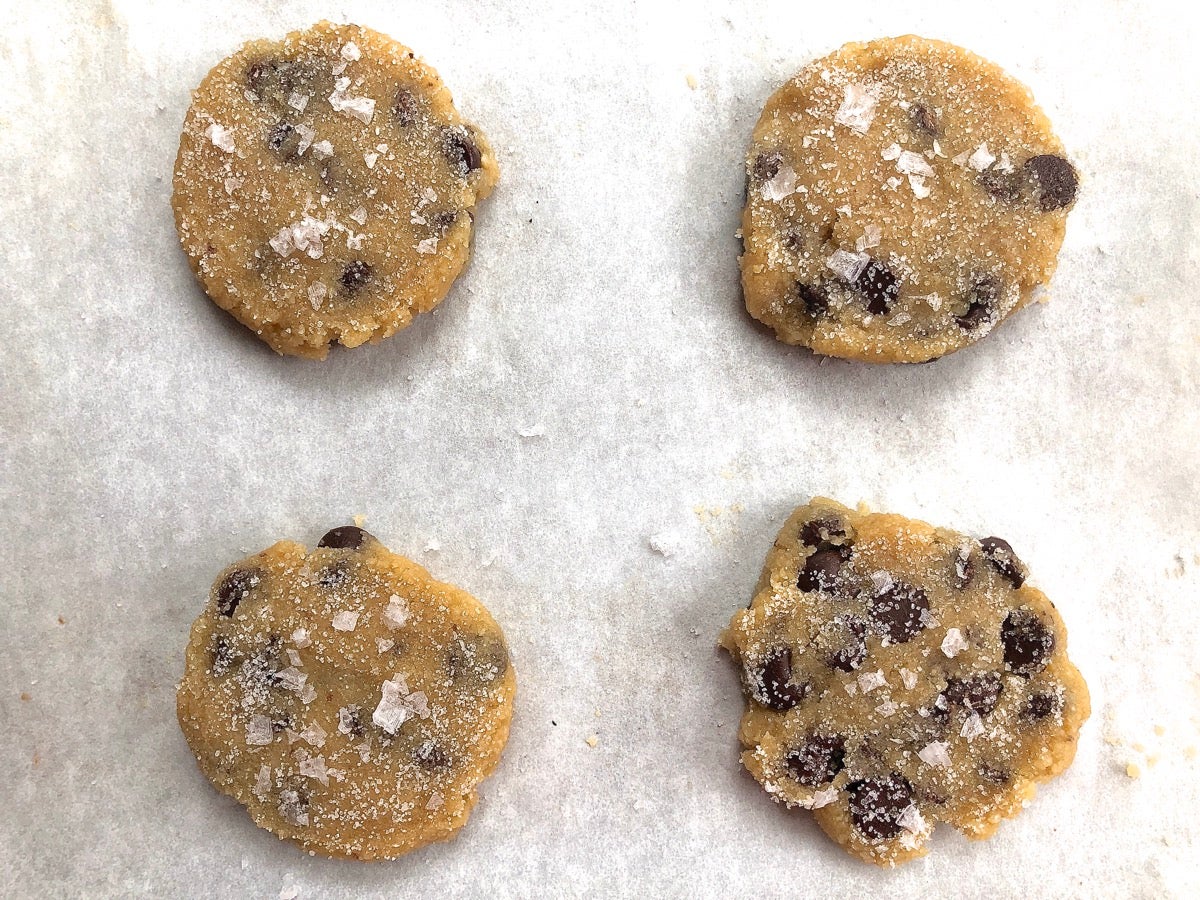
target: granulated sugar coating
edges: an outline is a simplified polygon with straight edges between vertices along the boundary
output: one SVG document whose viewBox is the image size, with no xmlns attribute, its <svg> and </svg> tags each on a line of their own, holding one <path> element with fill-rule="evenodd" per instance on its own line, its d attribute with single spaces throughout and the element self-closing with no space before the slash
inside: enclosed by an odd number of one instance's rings
<svg viewBox="0 0 1200 900">
<path fill-rule="evenodd" d="M 745 250 L 741 263 L 746 309 L 787 343 L 807 346 L 817 353 L 878 363 L 930 361 L 975 342 L 1033 297 L 1035 288 L 1051 279 L 1078 179 L 1049 123 L 1025 87 L 971 52 L 942 42 L 909 36 L 847 46 L 805 68 L 770 97 L 755 129 L 747 164 L 747 200 L 741 224 Z"/>
<path fill-rule="evenodd" d="M 192 627 L 177 704 L 180 724 L 202 770 L 218 789 L 244 805 L 259 826 L 314 852 L 366 860 L 391 858 L 458 832 L 477 800 L 476 787 L 497 765 L 509 731 L 516 680 L 501 630 L 483 606 L 465 592 L 433 580 L 421 566 L 392 553 L 362 530 L 349 526 L 330 531 L 314 551 L 286 540 L 225 570 L 215 583 L 208 606 Z"/>
<path fill-rule="evenodd" d="M 325 23 L 289 35 L 281 42 L 253 41 L 215 67 L 196 91 L 184 125 L 175 171 L 173 203 L 180 240 L 207 294 L 279 353 L 324 359 L 332 341 L 350 347 L 388 337 L 440 302 L 468 260 L 475 204 L 490 193 L 498 177 L 494 154 L 480 130 L 463 122 L 435 71 L 385 35 L 358 26 Z"/>
<path fill-rule="evenodd" d="M 1033 796 L 1036 784 L 1063 772 L 1074 758 L 1078 733 L 1090 710 L 1088 689 L 1066 652 L 1066 628 L 1050 600 L 1025 583 L 1025 568 L 1010 546 L 999 538 L 976 539 L 894 515 L 859 513 L 819 497 L 790 516 L 769 554 L 752 604 L 735 615 L 721 641 L 740 665 L 748 706 L 740 727 L 743 764 L 777 801 L 811 809 L 824 831 L 856 858 L 887 867 L 925 854 L 934 824 L 948 821 L 972 838 L 987 838 Z"/>
</svg>

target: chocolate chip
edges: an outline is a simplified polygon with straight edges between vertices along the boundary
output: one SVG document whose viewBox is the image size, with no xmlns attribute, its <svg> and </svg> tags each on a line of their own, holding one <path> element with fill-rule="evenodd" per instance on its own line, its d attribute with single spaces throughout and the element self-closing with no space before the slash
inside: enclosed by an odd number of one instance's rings
<svg viewBox="0 0 1200 900">
<path fill-rule="evenodd" d="M 279 657 L 282 647 L 282 640 L 276 635 L 271 635 L 265 644 L 242 661 L 241 669 L 242 675 L 248 684 L 260 688 L 279 688 Z"/>
<path fill-rule="evenodd" d="M 251 591 L 261 583 L 261 575 L 256 571 L 237 569 L 227 575 L 220 584 L 217 591 L 217 611 L 222 616 L 229 617 L 233 615 L 240 602 L 248 597 Z"/>
<path fill-rule="evenodd" d="M 992 168 L 979 173 L 977 180 L 978 184 L 993 197 L 999 200 L 1012 203 L 1020 200 L 1026 185 L 1026 179 L 1021 173 L 1014 171 L 1007 172 Z"/>
<path fill-rule="evenodd" d="M 1054 635 L 1036 615 L 1024 609 L 1015 609 L 1009 613 L 1002 624 L 1001 637 L 1005 664 L 1009 670 L 1019 675 L 1030 676 L 1044 668 L 1055 647 Z"/>
<path fill-rule="evenodd" d="M 810 686 L 806 683 L 793 683 L 792 652 L 789 647 L 776 648 L 763 662 L 756 679 L 759 690 L 755 691 L 755 699 L 769 708 L 778 711 L 787 711 L 799 704 L 809 692 Z"/>
<path fill-rule="evenodd" d="M 212 661 L 211 668 L 212 674 L 217 677 L 222 676 L 228 672 L 236 661 L 236 655 L 228 640 L 223 636 L 217 636 L 213 642 L 211 649 L 211 657 Z"/>
<path fill-rule="evenodd" d="M 397 90 L 392 106 L 392 113 L 398 124 L 402 127 L 408 127 L 415 122 L 419 109 L 419 104 L 414 94 L 406 88 L 402 87 Z"/>
<path fill-rule="evenodd" d="M 832 590 L 843 564 L 850 558 L 852 551 L 849 545 L 835 545 L 826 543 L 820 545 L 806 560 L 797 578 L 797 586 L 801 591 L 812 592 L 822 590 Z"/>
<path fill-rule="evenodd" d="M 447 129 L 444 133 L 442 145 L 443 152 L 448 161 L 457 169 L 460 175 L 465 176 L 471 172 L 480 168 L 482 164 L 482 153 L 466 129 L 461 127 Z"/>
<path fill-rule="evenodd" d="M 272 128 L 267 137 L 267 146 L 285 161 L 294 161 L 300 157 L 299 147 L 301 138 L 295 127 L 287 122 L 280 121 Z"/>
<path fill-rule="evenodd" d="M 807 314 L 814 319 L 820 318 L 828 312 L 828 299 L 821 291 L 797 281 L 794 287 L 796 296 L 803 305 Z"/>
<path fill-rule="evenodd" d="M 846 531 L 841 521 L 834 516 L 823 516 L 806 522 L 800 530 L 800 539 L 805 546 L 816 547 L 831 540 L 836 537 L 845 537 Z"/>
<path fill-rule="evenodd" d="M 849 811 L 853 824 L 866 837 L 873 840 L 886 840 L 896 837 L 902 830 L 899 820 L 912 802 L 912 786 L 903 776 L 894 773 L 886 777 L 870 777 L 853 782 L 846 787 L 850 796 Z"/>
<path fill-rule="evenodd" d="M 368 540 L 373 540 L 372 536 L 359 527 L 350 525 L 336 527 L 326 533 L 317 544 L 317 548 L 348 549 L 358 549 Z"/>
<path fill-rule="evenodd" d="M 451 759 L 433 740 L 426 740 L 415 750 L 414 755 L 417 760 L 425 769 L 445 769 L 450 767 Z"/>
<path fill-rule="evenodd" d="M 338 710 L 338 730 L 356 737 L 362 735 L 365 730 L 365 723 L 360 706 L 350 705 Z"/>
<path fill-rule="evenodd" d="M 373 269 L 371 265 L 356 259 L 345 266 L 340 277 L 341 285 L 350 293 L 355 293 L 367 285 L 373 279 Z"/>
<path fill-rule="evenodd" d="M 1039 692 L 1031 696 L 1025 709 L 1025 716 L 1029 719 L 1038 721 L 1060 714 L 1062 705 L 1060 696 L 1054 692 Z"/>
<path fill-rule="evenodd" d="M 996 307 L 1001 291 L 1000 281 L 993 275 L 983 275 L 976 279 L 967 297 L 968 305 L 966 312 L 955 317 L 955 321 L 963 330 L 973 331 L 992 322 L 994 318 Z"/>
<path fill-rule="evenodd" d="M 876 626 L 892 643 L 903 643 L 909 641 L 925 628 L 924 615 L 929 609 L 929 601 L 925 591 L 902 582 L 894 582 L 891 586 L 873 596 L 869 602 L 869 616 Z"/>
<path fill-rule="evenodd" d="M 978 767 L 978 771 L 981 777 L 990 782 L 1000 785 L 1008 783 L 1011 778 L 1011 773 L 1004 769 L 987 763 L 981 763 Z"/>
<path fill-rule="evenodd" d="M 436 232 L 441 233 L 445 233 L 456 220 L 458 215 L 458 210 L 443 210 L 430 217 L 428 221 L 431 228 Z"/>
<path fill-rule="evenodd" d="M 910 121 L 914 130 L 930 137 L 937 137 L 939 133 L 939 118 L 935 109 L 923 104 L 913 104 L 909 110 Z"/>
<path fill-rule="evenodd" d="M 295 61 L 270 58 L 256 61 L 246 68 L 245 79 L 247 86 L 259 100 L 271 100 L 277 103 L 285 102 L 295 88 L 299 86 L 308 74 L 304 66 Z"/>
<path fill-rule="evenodd" d="M 993 711 L 998 702 L 1003 686 L 1001 675 L 997 672 L 989 672 L 960 679 L 951 678 L 943 694 L 949 702 L 966 708 L 981 715 L 986 715 Z"/>
<path fill-rule="evenodd" d="M 448 648 L 446 658 L 446 669 L 452 681 L 459 681 L 465 678 L 483 684 L 489 684 L 504 675 L 509 665 L 508 651 L 502 638 L 496 634 L 481 633 L 473 635 L 455 635 Z"/>
<path fill-rule="evenodd" d="M 1043 211 L 1050 211 L 1066 207 L 1074 201 L 1077 192 L 1078 178 L 1072 165 L 1065 159 L 1056 155 L 1045 154 L 1032 157 L 1025 164 L 1025 169 L 1028 173 L 1033 185 L 1035 198 Z"/>
<path fill-rule="evenodd" d="M 309 821 L 309 796 L 301 789 L 287 789 L 280 792 L 279 813 L 290 825 L 307 825 Z"/>
<path fill-rule="evenodd" d="M 954 562 L 954 580 L 956 588 L 963 589 L 968 586 L 974 577 L 974 566 L 969 547 L 959 546 L 956 551 Z"/>
<path fill-rule="evenodd" d="M 838 649 L 827 658 L 828 665 L 832 668 L 847 672 L 852 671 L 860 667 L 865 660 L 867 655 L 866 640 L 867 624 L 863 619 L 849 615 L 839 621 L 844 628 L 847 635 L 844 647 Z"/>
<path fill-rule="evenodd" d="M 1022 561 L 1018 558 L 1010 545 L 1003 539 L 993 536 L 982 539 L 980 543 L 983 554 L 1002 577 L 1009 581 L 1014 588 L 1021 588 L 1026 578 L 1027 571 Z"/>
<path fill-rule="evenodd" d="M 349 568 L 343 560 L 339 560 L 323 568 L 318 575 L 318 583 L 322 588 L 333 589 L 339 587 L 347 581 L 350 575 Z"/>
<path fill-rule="evenodd" d="M 751 169 L 752 179 L 760 183 L 773 179 L 779 172 L 782 166 L 782 156 L 778 153 L 760 153 L 755 157 Z"/>
<path fill-rule="evenodd" d="M 885 264 L 877 260 L 872 259 L 857 277 L 853 285 L 867 300 L 867 307 L 870 312 L 877 315 L 887 314 L 899 295 L 900 286 L 896 277 Z"/>
<path fill-rule="evenodd" d="M 785 760 L 789 773 L 801 784 L 816 787 L 828 783 L 844 768 L 845 750 L 845 739 L 840 736 L 813 735 L 809 737 L 803 745 L 790 751 Z"/>
<path fill-rule="evenodd" d="M 286 730 L 292 726 L 293 722 L 291 715 L 285 712 L 273 719 L 271 723 L 272 732 L 276 733 L 280 733 Z"/>
</svg>

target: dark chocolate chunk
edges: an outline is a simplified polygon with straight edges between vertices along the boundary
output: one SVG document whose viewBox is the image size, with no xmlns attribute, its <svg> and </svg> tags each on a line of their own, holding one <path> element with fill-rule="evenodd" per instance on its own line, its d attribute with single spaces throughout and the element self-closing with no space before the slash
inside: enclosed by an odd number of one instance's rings
<svg viewBox="0 0 1200 900">
<path fill-rule="evenodd" d="M 280 120 L 269 132 L 267 138 L 267 146 L 285 161 L 293 161 L 299 158 L 300 154 L 299 149 L 301 138 L 295 126 Z"/>
<path fill-rule="evenodd" d="M 327 532 L 318 543 L 318 548 L 348 549 L 358 549 L 368 540 L 374 539 L 371 535 L 357 526 L 339 526 Z"/>
<path fill-rule="evenodd" d="M 269 58 L 256 61 L 246 68 L 245 79 L 247 86 L 259 100 L 269 100 L 276 104 L 284 104 L 292 93 L 305 79 L 308 73 L 303 65 L 297 61 Z"/>
<path fill-rule="evenodd" d="M 1027 182 L 1025 177 L 1022 173 L 1015 171 L 1004 171 L 994 168 L 990 168 L 980 173 L 977 177 L 978 184 L 990 195 L 998 200 L 1011 203 L 1017 201 L 1021 198 Z"/>
<path fill-rule="evenodd" d="M 1062 704 L 1060 695 L 1055 692 L 1039 692 L 1031 696 L 1024 711 L 1027 718 L 1034 721 L 1038 721 L 1060 714 Z"/>
<path fill-rule="evenodd" d="M 800 282 L 796 282 L 794 289 L 797 297 L 803 305 L 807 314 L 812 318 L 816 319 L 825 315 L 828 311 L 828 299 L 821 291 Z"/>
<path fill-rule="evenodd" d="M 446 657 L 447 672 L 452 681 L 467 679 L 487 685 L 503 676 L 509 665 L 508 652 L 503 640 L 499 635 L 483 633 L 472 635 L 457 635 L 451 640 Z"/>
<path fill-rule="evenodd" d="M 347 264 L 344 268 L 340 278 L 342 286 L 350 293 L 355 293 L 367 285 L 373 279 L 373 269 L 371 265 L 360 260 L 356 260 Z"/>
<path fill-rule="evenodd" d="M 965 313 L 955 317 L 956 323 L 965 331 L 973 331 L 993 321 L 1001 286 L 999 280 L 994 275 L 985 275 L 977 277 L 967 297 L 968 305 Z"/>
<path fill-rule="evenodd" d="M 458 215 L 458 210 L 443 210 L 430 217 L 428 221 L 431 228 L 436 232 L 441 233 L 445 233 L 456 220 Z"/>
<path fill-rule="evenodd" d="M 339 710 L 338 731 L 357 737 L 364 733 L 366 724 L 360 707 L 356 705 L 350 705 Z"/>
<path fill-rule="evenodd" d="M 867 657 L 866 639 L 867 623 L 861 618 L 854 616 L 847 616 L 836 621 L 845 628 L 846 636 L 845 646 L 832 653 L 828 658 L 828 665 L 832 668 L 847 672 L 852 671 L 860 667 Z"/>
<path fill-rule="evenodd" d="M 415 123 L 419 110 L 419 103 L 414 94 L 406 88 L 402 87 L 397 90 L 391 109 L 393 116 L 401 127 L 407 127 Z"/>
<path fill-rule="evenodd" d="M 334 589 L 345 583 L 350 578 L 350 571 L 344 560 L 338 560 L 326 566 L 319 573 L 317 579 L 319 586 L 328 589 Z"/>
<path fill-rule="evenodd" d="M 775 650 L 765 659 L 756 677 L 758 690 L 754 692 L 756 700 L 769 708 L 779 711 L 787 711 L 799 704 L 809 692 L 810 686 L 806 683 L 796 683 L 792 681 L 792 650 L 786 646 Z"/>
<path fill-rule="evenodd" d="M 961 679 L 951 678 L 943 694 L 949 702 L 966 708 L 981 715 L 986 715 L 994 710 L 1003 688 L 1002 678 L 999 672 L 987 672 Z"/>
<path fill-rule="evenodd" d="M 443 750 L 432 740 L 426 740 L 416 748 L 414 755 L 417 760 L 425 769 L 445 769 L 450 767 L 451 760 L 447 753 Z"/>
<path fill-rule="evenodd" d="M 1021 587 L 1025 580 L 1027 572 L 1026 568 L 1022 562 L 1016 555 L 1011 546 L 1004 540 L 995 536 L 984 538 L 980 543 L 983 554 L 1001 576 L 1010 582 L 1015 589 Z"/>
<path fill-rule="evenodd" d="M 900 285 L 897 278 L 885 264 L 872 258 L 853 283 L 854 288 L 866 298 L 868 310 L 875 315 L 887 314 L 899 295 Z"/>
<path fill-rule="evenodd" d="M 465 176 L 471 172 L 480 168 L 482 164 L 482 153 L 468 131 L 461 126 L 446 129 L 443 136 L 442 149 L 447 160 L 456 168 L 460 175 Z"/>
<path fill-rule="evenodd" d="M 815 787 L 829 783 L 844 768 L 845 750 L 845 738 L 835 735 L 813 735 L 808 738 L 803 745 L 790 751 L 784 761 L 791 775 L 802 784 Z"/>
<path fill-rule="evenodd" d="M 815 547 L 839 537 L 845 537 L 846 533 L 843 523 L 836 517 L 830 515 L 816 518 L 804 524 L 800 531 L 800 539 L 805 546 Z"/>
<path fill-rule="evenodd" d="M 759 153 L 754 160 L 751 169 L 752 180 L 760 183 L 768 181 L 775 177 L 779 172 L 782 166 L 782 156 L 778 153 Z"/>
<path fill-rule="evenodd" d="M 961 545 L 956 551 L 954 562 L 954 583 L 957 588 L 962 589 L 968 586 L 974 577 L 974 565 L 969 548 Z"/>
<path fill-rule="evenodd" d="M 808 556 L 797 578 L 797 587 L 801 590 L 808 592 L 833 589 L 842 566 L 851 557 L 852 551 L 850 545 L 836 545 L 824 543 Z"/>
<path fill-rule="evenodd" d="M 924 615 L 929 609 L 928 597 L 925 591 L 902 582 L 894 582 L 891 586 L 873 596 L 869 602 L 869 616 L 879 631 L 894 643 L 903 643 L 909 641 L 925 628 Z"/>
<path fill-rule="evenodd" d="M 212 674 L 217 677 L 222 676 L 228 672 L 236 661 L 236 655 L 228 640 L 223 636 L 217 635 L 214 640 L 211 649 L 211 657 L 212 661 L 211 668 Z"/>
<path fill-rule="evenodd" d="M 237 569 L 227 575 L 220 584 L 217 591 L 217 608 L 219 615 L 227 617 L 232 616 L 241 601 L 247 598 L 251 591 L 261 583 L 261 576 L 257 571 Z"/>
<path fill-rule="evenodd" d="M 1011 773 L 1004 769 L 987 763 L 981 763 L 978 767 L 978 771 L 981 777 L 990 782 L 1000 785 L 1008 783 L 1011 778 Z"/>
<path fill-rule="evenodd" d="M 937 137 L 939 133 L 939 118 L 935 109 L 924 104 L 916 103 L 909 108 L 909 117 L 914 131 L 924 134 L 930 137 Z"/>
<path fill-rule="evenodd" d="M 1026 676 L 1035 674 L 1045 667 L 1055 647 L 1055 636 L 1036 615 L 1025 609 L 1015 609 L 1008 614 L 1001 627 L 1004 660 L 1009 671 Z"/>
<path fill-rule="evenodd" d="M 1032 157 L 1025 164 L 1025 169 L 1028 173 L 1033 185 L 1035 199 L 1043 211 L 1050 211 L 1066 207 L 1074 201 L 1077 192 L 1078 178 L 1073 166 L 1065 159 L 1056 155 L 1046 154 Z"/>
<path fill-rule="evenodd" d="M 849 811 L 853 824 L 867 838 L 873 840 L 886 840 L 896 837 L 902 830 L 899 820 L 911 803 L 913 794 L 911 785 L 903 776 L 894 773 L 885 777 L 870 777 L 853 782 L 846 787 L 850 796 Z"/>
</svg>

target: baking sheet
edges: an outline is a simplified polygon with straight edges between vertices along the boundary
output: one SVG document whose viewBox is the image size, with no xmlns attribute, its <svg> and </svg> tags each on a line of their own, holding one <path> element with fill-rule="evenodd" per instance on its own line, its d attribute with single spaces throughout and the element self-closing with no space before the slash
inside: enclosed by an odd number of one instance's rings
<svg viewBox="0 0 1200 900">
<path fill-rule="evenodd" d="M 1200 92 L 1193 14 L 1171 4 L 1010 2 L 1002 5 L 749 3 L 170 3 L 49 1 L 9 8 L 0 40 L 0 296 L 3 312 L 0 484 L 0 795 L 0 894 L 7 896 L 305 897 L 476 896 L 1196 896 L 1200 724 L 1196 414 L 1200 186 L 1195 125 Z M 748 598 L 776 529 L 794 505 L 815 492 L 1011 540 L 1062 612 L 1096 707 L 1073 767 L 985 845 L 939 828 L 930 857 L 887 873 L 856 863 L 823 837 L 807 815 L 778 808 L 738 767 L 735 729 L 743 705 L 732 665 L 714 646 L 717 632 Z M 929 366 L 868 368 L 783 347 L 743 313 L 736 264 L 742 154 L 763 101 L 795 69 L 846 41 L 913 31 L 954 41 L 997 61 L 1032 87 L 1086 178 L 1047 303 L 1026 310 L 979 345 Z M 507 630 L 520 683 L 508 752 L 464 833 L 393 863 L 368 865 L 309 858 L 260 829 L 202 779 L 175 722 L 173 702 L 187 630 L 221 567 L 286 536 L 310 542 L 356 513 L 386 543 L 482 598 Z M 430 60 L 497 149 L 503 180 L 477 217 L 475 258 L 445 305 L 396 338 L 314 363 L 277 357 L 203 297 L 177 244 L 168 203 L 172 163 L 190 91 L 213 64 L 252 36 L 277 36 L 327 16 L 389 32 Z"/>
</svg>

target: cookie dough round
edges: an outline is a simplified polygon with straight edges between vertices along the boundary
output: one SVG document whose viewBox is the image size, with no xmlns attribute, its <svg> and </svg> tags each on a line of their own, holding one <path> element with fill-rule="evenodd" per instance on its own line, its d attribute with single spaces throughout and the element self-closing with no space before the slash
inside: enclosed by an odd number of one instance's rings
<svg viewBox="0 0 1200 900">
<path fill-rule="evenodd" d="M 477 798 L 476 786 L 496 768 L 509 731 L 516 682 L 503 634 L 485 607 L 465 592 L 432 579 L 424 568 L 391 552 L 364 531 L 348 525 L 329 532 L 314 551 L 285 540 L 226 569 L 214 584 L 208 605 L 192 627 L 177 704 L 179 722 L 203 772 L 219 790 L 243 804 L 258 825 L 315 853 L 366 860 L 393 858 L 431 842 L 450 838 L 464 825 Z"/>
<path fill-rule="evenodd" d="M 818 497 L 792 514 L 774 542 L 750 607 L 735 614 L 721 641 L 740 665 L 748 706 L 740 727 L 744 765 L 773 797 L 787 805 L 810 808 L 826 834 L 857 858 L 886 867 L 924 854 L 935 823 L 948 822 L 976 840 L 990 836 L 1004 818 L 1016 815 L 1035 793 L 1035 784 L 1063 772 L 1074 758 L 1078 733 L 1090 710 L 1087 686 L 1066 653 L 1066 628 L 1051 601 L 1025 582 L 1026 569 L 1006 541 L 993 537 L 979 540 L 895 515 L 858 512 Z"/>
<path fill-rule="evenodd" d="M 930 361 L 973 343 L 1034 297 L 1035 289 L 1050 280 L 1076 193 L 1077 176 L 1049 122 L 1026 88 L 994 65 L 961 48 L 938 41 L 910 36 L 849 44 L 805 68 L 770 97 L 756 127 L 747 161 L 747 200 L 742 223 L 744 254 L 741 260 L 745 307 L 786 343 L 809 346 L 815 353 L 879 363 Z"/>
<path fill-rule="evenodd" d="M 482 132 L 462 120 L 438 74 L 407 48 L 368 28 L 323 22 L 278 41 L 254 40 L 217 65 L 198 87 L 186 117 L 175 167 L 173 204 L 180 241 L 208 295 L 279 353 L 324 359 L 332 342 L 352 347 L 382 339 L 409 325 L 416 314 L 435 308 L 468 261 L 475 204 L 490 193 L 498 177 L 495 157 Z"/>
</svg>

